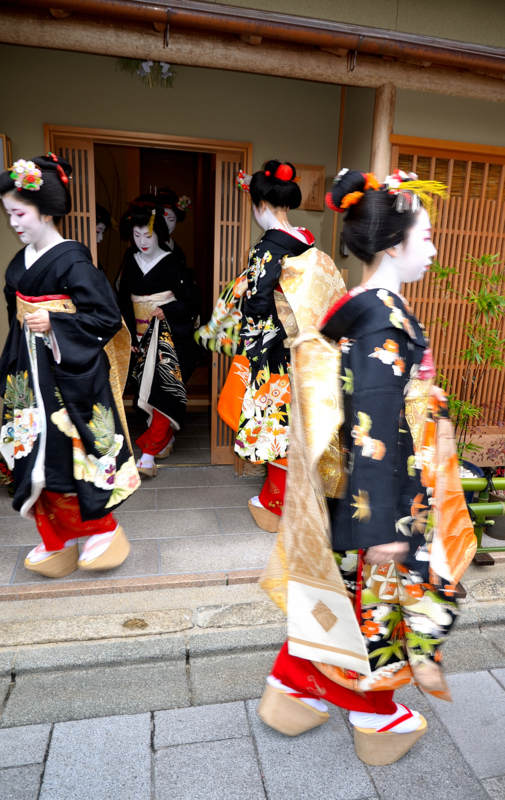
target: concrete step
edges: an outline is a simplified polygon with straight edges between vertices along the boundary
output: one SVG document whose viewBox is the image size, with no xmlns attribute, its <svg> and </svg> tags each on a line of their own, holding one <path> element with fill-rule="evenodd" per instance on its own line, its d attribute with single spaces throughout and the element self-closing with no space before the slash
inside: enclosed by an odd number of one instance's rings
<svg viewBox="0 0 505 800">
<path fill-rule="evenodd" d="M 136 713 L 259 698 L 275 658 L 286 636 L 285 618 L 256 584 L 237 586 L 178 589 L 101 596 L 1 603 L 0 648 L 0 727 L 5 727 Z M 449 673 L 505 668 L 505 602 L 471 602 L 463 605 L 457 626 L 444 648 L 444 664 Z"/>
</svg>

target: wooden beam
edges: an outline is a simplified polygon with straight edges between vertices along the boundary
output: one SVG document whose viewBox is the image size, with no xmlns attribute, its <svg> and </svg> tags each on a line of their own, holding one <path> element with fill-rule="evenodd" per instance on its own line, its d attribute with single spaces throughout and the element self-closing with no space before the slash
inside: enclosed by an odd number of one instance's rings
<svg viewBox="0 0 505 800">
<path fill-rule="evenodd" d="M 505 102 L 505 81 L 445 68 L 430 67 L 425 69 L 397 62 L 388 62 L 372 56 L 358 55 L 354 71 L 348 72 L 346 60 L 315 48 L 263 41 L 259 46 L 251 47 L 235 36 L 219 36 L 173 30 L 168 48 L 164 47 L 160 36 L 150 27 L 140 28 L 125 23 L 87 20 L 73 17 L 56 21 L 36 12 L 28 14 L 4 10 L 0 30 L 0 41 L 4 43 L 124 57 L 168 61 L 173 64 L 220 69 L 344 85 L 376 88 L 391 82 L 398 88 L 480 99 L 497 102 Z"/>
<path fill-rule="evenodd" d="M 396 88 L 394 84 L 389 82 L 376 89 L 371 150 L 371 171 L 375 173 L 379 181 L 383 182 L 390 169 L 391 161 L 391 145 L 390 138 L 393 132 L 396 95 Z"/>
</svg>

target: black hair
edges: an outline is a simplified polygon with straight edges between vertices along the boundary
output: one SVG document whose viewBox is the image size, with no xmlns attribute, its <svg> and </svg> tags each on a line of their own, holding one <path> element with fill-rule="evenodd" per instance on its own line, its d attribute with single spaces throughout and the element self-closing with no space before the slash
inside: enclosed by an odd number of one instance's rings
<svg viewBox="0 0 505 800">
<path fill-rule="evenodd" d="M 376 254 L 401 243 L 406 239 L 410 228 L 414 225 L 418 210 L 407 209 L 400 214 L 396 209 L 397 195 L 391 194 L 385 189 L 365 189 L 366 179 L 363 173 L 350 169 L 332 186 L 330 207 L 339 211 L 343 199 L 346 195 L 355 192 L 364 193 L 357 203 L 349 206 L 344 222 L 343 238 L 349 250 L 362 261 L 369 265 L 373 262 Z"/>
<path fill-rule="evenodd" d="M 154 195 L 142 195 L 134 200 L 123 215 L 120 221 L 120 235 L 123 240 L 129 241 L 134 248 L 134 250 L 138 250 L 133 237 L 133 230 L 136 226 L 141 227 L 148 226 L 151 220 L 153 209 L 155 214 L 153 229 L 158 238 L 158 243 L 161 249 L 168 249 L 167 243 L 170 238 L 165 220 L 163 207 L 158 204 L 157 199 Z"/>
<path fill-rule="evenodd" d="M 49 154 L 47 155 L 33 158 L 32 160 L 41 171 L 43 182 L 38 190 L 19 189 L 15 185 L 15 179 L 11 178 L 11 169 L 0 174 L 0 197 L 10 193 L 27 204 L 35 206 L 41 215 L 48 215 L 53 216 L 55 224 L 72 210 L 72 202 L 68 182 L 73 169 L 66 159 Z M 67 183 L 63 182 L 66 177 Z"/>
<path fill-rule="evenodd" d="M 173 190 L 168 187 L 159 190 L 156 196 L 158 203 L 164 207 L 171 208 L 174 212 L 179 223 L 185 219 L 186 213 L 186 209 L 179 209 L 178 206 L 179 197 Z"/>
<path fill-rule="evenodd" d="M 105 225 L 105 230 L 108 230 L 111 224 L 111 214 L 106 208 L 102 206 L 97 203 L 96 206 L 96 224 L 101 223 Z"/>
<path fill-rule="evenodd" d="M 260 201 L 263 200 L 275 207 L 294 209 L 300 206 L 302 199 L 301 191 L 298 185 L 294 180 L 296 176 L 296 169 L 291 163 L 274 160 L 270 160 L 265 165 L 263 169 L 253 174 L 250 184 L 250 195 L 255 206 L 259 206 Z M 289 168 L 282 171 L 286 173 L 286 178 L 275 177 L 276 171 L 282 166 Z"/>
</svg>

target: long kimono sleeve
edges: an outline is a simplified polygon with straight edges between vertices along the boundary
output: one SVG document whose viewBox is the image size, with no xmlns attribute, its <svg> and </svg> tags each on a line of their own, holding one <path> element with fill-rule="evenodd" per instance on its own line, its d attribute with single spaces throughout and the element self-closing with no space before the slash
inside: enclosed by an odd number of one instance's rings
<svg viewBox="0 0 505 800">
<path fill-rule="evenodd" d="M 264 350 L 272 347 L 275 343 L 283 341 L 286 337 L 284 328 L 278 317 L 274 297 L 274 292 L 279 282 L 281 274 L 281 259 L 269 251 L 267 243 L 260 242 L 251 252 L 247 276 L 248 284 L 244 306 L 244 320 L 240 335 L 250 361 L 256 361 Z"/>
<path fill-rule="evenodd" d="M 405 481 L 403 466 L 406 459 L 403 451 L 407 446 L 407 425 L 404 413 L 405 366 L 407 354 L 408 338 L 404 331 L 393 328 L 383 328 L 362 336 L 348 346 L 348 354 L 343 354 L 342 367 L 344 390 L 347 394 L 346 413 L 349 417 L 347 428 L 351 453 L 347 505 L 350 510 L 350 521 L 354 541 L 358 541 L 361 548 L 405 540 L 403 534 L 398 532 L 396 523 L 401 515 L 400 510 L 404 504 Z"/>
<path fill-rule="evenodd" d="M 171 272 L 170 289 L 175 296 L 175 300 L 162 306 L 165 317 L 169 325 L 174 332 L 178 327 L 182 326 L 186 327 L 188 323 L 192 323 L 190 327 L 194 330 L 194 323 L 199 315 L 201 310 L 201 297 L 200 292 L 191 274 L 183 264 L 181 264 L 171 268 Z"/>
<path fill-rule="evenodd" d="M 50 312 L 51 326 L 60 355 L 59 365 L 66 371 L 79 373 L 85 365 L 90 363 L 121 328 L 122 323 L 121 315 L 111 287 L 105 275 L 99 271 L 87 260 L 75 261 L 63 278 L 63 291 L 71 297 L 77 312 L 73 314 Z"/>
<path fill-rule="evenodd" d="M 120 273 L 119 287 L 117 292 L 119 308 L 129 330 L 131 337 L 132 345 L 137 345 L 137 337 L 135 315 L 133 305 L 131 298 L 131 266 L 127 258 L 128 252 L 127 250 Z"/>
<path fill-rule="evenodd" d="M 8 267 L 5 277 L 5 284 L 4 291 L 7 307 L 9 326 L 13 323 L 12 322 L 16 315 L 16 291 L 17 287 L 11 279 L 10 269 Z"/>
</svg>

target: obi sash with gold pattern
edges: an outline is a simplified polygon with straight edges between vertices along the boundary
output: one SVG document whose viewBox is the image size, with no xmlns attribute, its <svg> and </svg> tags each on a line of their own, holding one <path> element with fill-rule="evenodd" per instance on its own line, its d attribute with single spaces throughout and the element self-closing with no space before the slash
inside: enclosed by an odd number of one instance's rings
<svg viewBox="0 0 505 800">
<path fill-rule="evenodd" d="M 149 295 L 131 295 L 131 300 L 133 305 L 134 311 L 137 335 L 139 340 L 143 337 L 153 317 L 153 310 L 157 307 L 164 305 L 176 299 L 171 291 L 165 291 Z"/>
<path fill-rule="evenodd" d="M 110 371 L 109 378 L 116 406 L 130 450 L 132 450 L 123 402 L 123 394 L 128 375 L 131 347 L 131 335 L 123 319 L 122 327 L 108 343 L 104 348 L 108 356 L 110 364 Z M 74 314 L 77 310 L 70 296 L 64 295 L 48 295 L 37 297 L 25 296 L 16 291 L 16 317 L 23 328 L 25 316 L 40 309 L 50 312 Z"/>
</svg>

